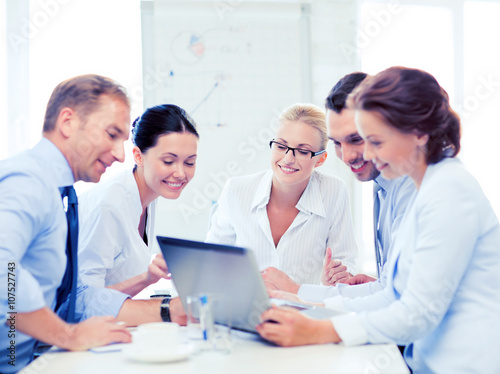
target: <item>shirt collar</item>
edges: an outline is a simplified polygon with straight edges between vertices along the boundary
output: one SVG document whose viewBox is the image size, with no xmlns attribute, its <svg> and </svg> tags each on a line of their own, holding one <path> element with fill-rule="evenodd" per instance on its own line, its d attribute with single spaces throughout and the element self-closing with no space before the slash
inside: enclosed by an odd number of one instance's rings
<svg viewBox="0 0 500 374">
<path fill-rule="evenodd" d="M 306 212 L 324 217 L 326 217 L 326 213 L 319 184 L 319 176 L 317 172 L 313 171 L 308 184 L 296 206 L 300 211 Z M 264 174 L 257 188 L 251 207 L 252 210 L 259 208 L 265 207 L 269 201 L 272 183 L 272 170 Z"/>
<path fill-rule="evenodd" d="M 323 193 L 320 189 L 319 180 L 319 174 L 315 171 L 313 171 L 308 184 L 301 197 L 296 207 L 301 211 L 309 212 L 309 213 L 318 215 L 322 217 L 326 217 L 326 213 L 325 208 L 323 202 Z"/>
<path fill-rule="evenodd" d="M 127 187 L 127 191 L 129 191 L 135 196 L 130 203 L 132 204 L 134 209 L 136 213 L 135 216 L 138 217 L 137 222 L 138 225 L 143 211 L 142 206 L 139 189 L 138 185 L 135 179 L 134 172 L 133 170 L 128 169 L 123 172 L 124 183 Z"/>
<path fill-rule="evenodd" d="M 393 181 L 383 178 L 381 174 L 374 179 L 374 182 L 378 184 L 381 188 L 383 192 L 384 195 L 384 197 L 387 192 Z"/>
<path fill-rule="evenodd" d="M 49 166 L 53 173 L 57 186 L 61 187 L 73 185 L 75 182 L 73 173 L 67 160 L 57 146 L 48 139 L 44 137 L 40 141 L 33 149 L 33 151 L 41 162 Z"/>
<path fill-rule="evenodd" d="M 259 208 L 267 205 L 269 201 L 272 183 L 272 175 L 273 177 L 272 171 L 267 171 L 263 176 L 260 181 L 259 185 L 258 185 L 252 202 L 251 209 Z"/>
</svg>

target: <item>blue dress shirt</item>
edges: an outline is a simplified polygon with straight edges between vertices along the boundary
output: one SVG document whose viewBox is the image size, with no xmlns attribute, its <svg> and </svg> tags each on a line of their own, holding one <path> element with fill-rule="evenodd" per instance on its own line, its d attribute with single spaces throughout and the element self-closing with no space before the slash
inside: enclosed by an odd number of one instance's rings
<svg viewBox="0 0 500 374">
<path fill-rule="evenodd" d="M 56 146 L 44 137 L 34 148 L 0 163 L 0 265 L 0 281 L 3 287 L 7 287 L 9 277 L 15 281 L 14 303 L 10 305 L 6 288 L 0 294 L 0 372 L 5 373 L 17 372 L 31 361 L 35 340 L 29 336 L 17 331 L 12 339 L 8 338 L 10 325 L 6 325 L 6 319 L 12 316 L 9 312 L 28 313 L 47 307 L 54 309 L 56 291 L 61 282 L 66 266 L 66 257 L 65 253 L 67 229 L 66 218 L 59 188 L 74 184 L 74 178 L 68 162 Z M 116 291 L 96 289 L 86 287 L 77 300 L 77 312 L 82 317 L 99 314 L 112 314 L 116 315 L 127 296 Z M 11 339 L 15 348 L 15 366 L 9 364 Z M 83 305 L 83 301 L 92 299 L 96 304 L 87 313 Z M 6 266 L 10 263 L 15 263 L 15 272 L 10 272 Z"/>
<path fill-rule="evenodd" d="M 15 366 L 9 365 L 6 351 L 10 346 L 10 339 L 5 339 L 8 335 L 8 327 L 5 323 L 8 311 L 25 312 L 33 312 L 46 306 L 54 308 L 56 290 L 61 282 L 66 266 L 65 248 L 66 244 L 67 227 L 59 187 L 74 184 L 73 176 L 66 159 L 53 143 L 44 138 L 32 149 L 0 163 L 0 253 L 2 266 L 0 270 L 2 288 L 7 286 L 7 263 L 11 262 L 15 263 L 15 302 L 13 311 L 8 304 L 7 292 L 0 292 L 1 307 L 0 322 L 1 349 L 0 354 L 0 373 L 17 372 L 30 361 L 35 340 L 19 331 L 15 333 Z"/>
</svg>

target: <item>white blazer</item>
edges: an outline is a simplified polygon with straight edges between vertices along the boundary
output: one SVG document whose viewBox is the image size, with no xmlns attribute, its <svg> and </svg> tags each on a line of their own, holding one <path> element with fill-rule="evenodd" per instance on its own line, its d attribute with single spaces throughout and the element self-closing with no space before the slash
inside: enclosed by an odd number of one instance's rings
<svg viewBox="0 0 500 374">
<path fill-rule="evenodd" d="M 345 308 L 359 313 L 332 318 L 333 324 L 344 344 L 355 344 L 393 342 L 406 345 L 405 358 L 414 373 L 500 373 L 500 356 L 495 350 L 500 340 L 500 225 L 492 208 L 477 182 L 458 159 L 445 159 L 437 164 L 428 166 L 418 193 L 409 204 L 398 231 L 389 265 L 388 286 L 373 296 L 343 300 Z M 330 300 L 330 307 L 336 303 Z"/>
</svg>

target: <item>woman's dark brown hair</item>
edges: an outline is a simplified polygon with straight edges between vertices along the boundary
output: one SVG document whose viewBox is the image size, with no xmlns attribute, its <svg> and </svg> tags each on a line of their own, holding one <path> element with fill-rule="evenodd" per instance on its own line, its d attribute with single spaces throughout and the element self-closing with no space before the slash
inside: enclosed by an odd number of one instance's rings
<svg viewBox="0 0 500 374">
<path fill-rule="evenodd" d="M 436 163 L 447 157 L 453 157 L 457 155 L 460 149 L 460 119 L 450 106 L 448 95 L 431 74 L 421 70 L 402 67 L 391 67 L 370 78 L 365 79 L 349 98 L 350 104 L 354 109 L 369 111 L 378 113 L 386 123 L 405 133 L 427 134 L 429 138 L 426 148 L 426 164 L 432 164 Z"/>
</svg>

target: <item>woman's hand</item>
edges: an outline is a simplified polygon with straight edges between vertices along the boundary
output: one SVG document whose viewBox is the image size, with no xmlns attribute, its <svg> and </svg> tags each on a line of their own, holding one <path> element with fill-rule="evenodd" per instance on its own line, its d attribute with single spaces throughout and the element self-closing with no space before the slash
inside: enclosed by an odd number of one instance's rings
<svg viewBox="0 0 500 374">
<path fill-rule="evenodd" d="M 153 284 L 162 278 L 171 279 L 171 275 L 168 271 L 167 265 L 162 254 L 161 253 L 156 255 L 156 256 L 150 264 L 148 268 L 146 279 L 148 284 Z"/>
<path fill-rule="evenodd" d="M 296 310 L 285 309 L 274 306 L 264 312 L 261 316 L 262 323 L 257 326 L 257 332 L 265 339 L 273 342 L 281 346 L 294 346 L 314 344 L 335 343 L 341 341 L 330 320 L 316 320 L 308 318 Z"/>
<path fill-rule="evenodd" d="M 296 283 L 285 273 L 273 267 L 269 267 L 261 272 L 265 285 L 268 290 L 280 290 L 297 294 L 300 286 Z"/>
<path fill-rule="evenodd" d="M 296 302 L 303 302 L 296 294 L 284 291 L 268 289 L 268 293 L 271 298 L 281 299 Z"/>
<path fill-rule="evenodd" d="M 363 284 L 366 283 L 375 281 L 378 279 L 364 274 L 358 274 L 348 279 L 345 283 L 351 285 Z"/>
</svg>

